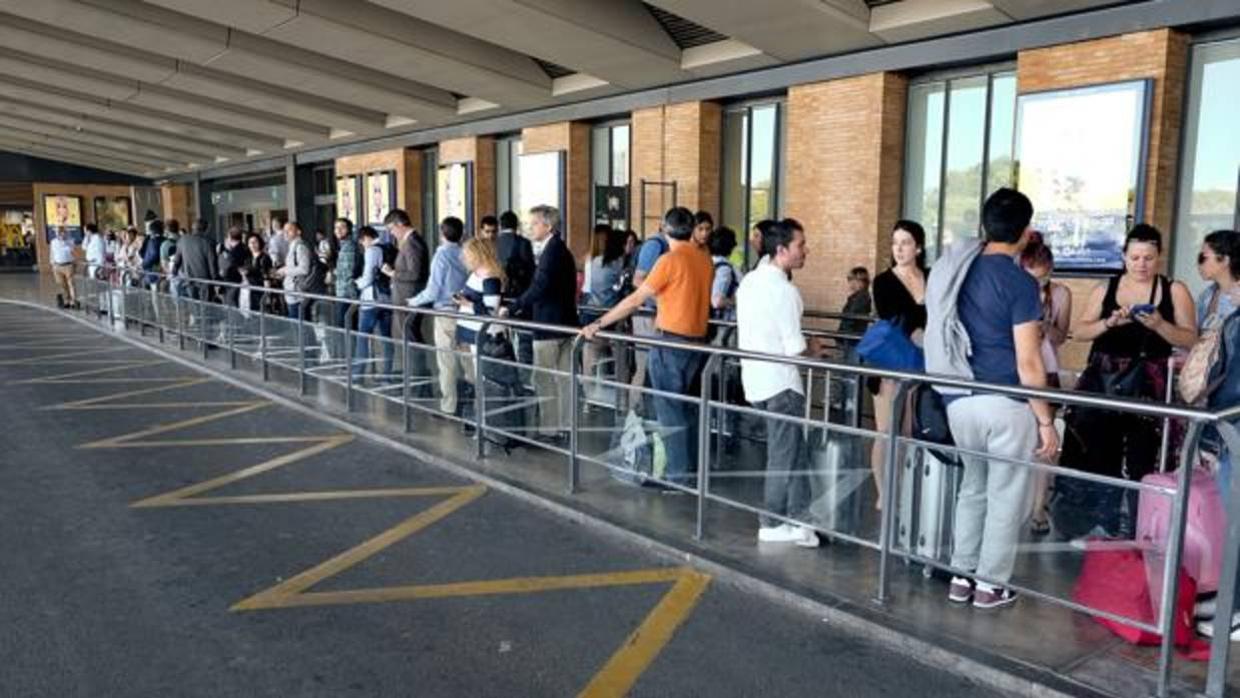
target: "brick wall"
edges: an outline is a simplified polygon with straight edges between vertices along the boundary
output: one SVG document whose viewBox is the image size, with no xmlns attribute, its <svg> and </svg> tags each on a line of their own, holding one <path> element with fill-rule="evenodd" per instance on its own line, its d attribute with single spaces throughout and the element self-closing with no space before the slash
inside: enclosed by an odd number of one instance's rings
<svg viewBox="0 0 1240 698">
<path fill-rule="evenodd" d="M 525 154 L 564 151 L 566 161 L 565 184 L 566 205 L 561 213 L 565 217 L 562 226 L 568 245 L 580 262 L 582 257 L 587 254 L 592 223 L 590 215 L 592 183 L 590 141 L 591 128 L 587 123 L 573 122 L 560 122 L 524 129 L 522 133 L 522 149 Z"/>
<path fill-rule="evenodd" d="M 719 215 L 720 205 L 721 110 L 718 104 L 710 102 L 690 102 L 638 110 L 632 113 L 630 170 L 632 225 L 639 233 L 648 234 L 657 230 L 659 217 L 672 204 L 669 190 L 653 187 L 648 189 L 645 214 L 652 218 L 644 219 L 641 207 L 641 180 L 658 181 L 675 181 L 677 185 L 677 204 L 694 210 L 703 209 Z"/>
<path fill-rule="evenodd" d="M 862 265 L 874 270 L 887 267 L 890 255 L 889 230 L 899 217 L 907 79 L 891 73 L 879 73 L 790 88 L 787 105 L 788 130 L 786 182 L 786 211 L 805 226 L 810 252 L 805 268 L 795 277 L 808 309 L 838 309 L 847 297 L 846 273 L 853 266 Z"/>
<path fill-rule="evenodd" d="M 1149 118 L 1149 153 L 1145 177 L 1145 218 L 1164 233 L 1164 249 L 1170 251 L 1174 246 L 1173 221 L 1184 93 L 1190 41 L 1186 35 L 1169 29 L 1160 29 L 1021 52 L 1018 57 L 1018 91 L 1024 93 L 1085 86 L 1145 78 L 1152 78 L 1154 91 Z M 1097 282 L 1078 278 L 1064 281 L 1073 293 L 1073 324 L 1083 313 L 1088 295 Z M 1062 351 L 1064 365 L 1075 369 L 1083 366 L 1088 350 L 1087 343 L 1069 342 Z M 1164 254 L 1163 263 L 1165 272 L 1169 256 Z"/>
<path fill-rule="evenodd" d="M 405 210 L 417 227 L 421 219 L 422 205 L 421 197 L 422 177 L 422 152 L 416 149 L 394 149 L 389 150 L 342 157 L 335 160 L 335 173 L 336 177 L 349 176 L 363 176 L 367 173 L 389 171 L 396 171 L 396 206 Z"/>
</svg>

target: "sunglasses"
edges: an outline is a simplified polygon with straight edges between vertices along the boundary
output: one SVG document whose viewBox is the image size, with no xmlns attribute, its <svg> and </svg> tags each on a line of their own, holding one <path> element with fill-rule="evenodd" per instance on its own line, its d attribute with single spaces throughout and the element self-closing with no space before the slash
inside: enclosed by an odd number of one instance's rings
<svg viewBox="0 0 1240 698">
<path fill-rule="evenodd" d="M 1204 264 L 1208 259 L 1213 258 L 1217 261 L 1219 259 L 1218 255 L 1208 255 L 1204 252 L 1198 254 L 1197 259 L 1198 266 Z"/>
</svg>

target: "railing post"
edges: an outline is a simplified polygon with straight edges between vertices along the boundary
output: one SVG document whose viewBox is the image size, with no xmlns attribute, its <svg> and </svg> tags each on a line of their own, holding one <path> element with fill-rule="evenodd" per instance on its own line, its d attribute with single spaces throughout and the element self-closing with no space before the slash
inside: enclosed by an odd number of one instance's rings
<svg viewBox="0 0 1240 698">
<path fill-rule="evenodd" d="M 306 372 L 307 368 L 306 359 L 305 332 L 304 320 L 306 299 L 303 297 L 297 305 L 297 316 L 296 321 L 298 338 L 299 358 L 299 394 L 304 395 L 307 393 L 307 387 Z"/>
<path fill-rule="evenodd" d="M 351 303 L 345 314 L 344 327 L 346 342 L 346 377 L 345 396 L 346 410 L 351 412 L 354 408 L 353 391 L 354 357 L 355 352 L 354 343 L 355 339 L 352 335 L 351 328 L 353 320 L 357 315 L 360 306 L 360 302 Z"/>
<path fill-rule="evenodd" d="M 185 318 L 183 317 L 181 297 L 173 295 L 173 300 L 175 319 L 177 324 L 178 338 L 178 349 L 184 352 L 185 346 Z M 158 302 L 157 291 L 152 291 L 152 299 L 153 309 Z M 155 316 L 158 317 L 158 312 Z"/>
<path fill-rule="evenodd" d="M 710 354 L 702 371 L 699 401 L 698 430 L 698 456 L 697 460 L 698 482 L 695 540 L 703 540 L 705 533 L 705 518 L 710 476 L 710 442 L 709 438 L 710 408 L 710 389 L 712 372 L 720 365 L 721 354 Z"/>
<path fill-rule="evenodd" d="M 803 416 L 807 423 L 812 420 L 812 403 L 814 387 L 814 378 L 815 374 L 813 368 L 808 368 L 806 378 L 806 393 L 805 408 Z M 809 428 L 808 424 L 802 424 L 803 439 L 809 440 Z"/>
<path fill-rule="evenodd" d="M 1158 472 L 1165 473 L 1169 457 L 1170 445 L 1170 435 L 1171 421 L 1170 417 L 1164 417 L 1162 421 L 1162 429 L 1159 460 Z M 1173 404 L 1174 397 L 1175 357 L 1173 356 L 1167 359 L 1167 375 L 1165 400 L 1168 405 Z"/>
<path fill-rule="evenodd" d="M 403 345 L 402 350 L 402 403 L 404 432 L 408 433 L 412 431 L 412 411 L 410 403 L 410 380 L 411 374 L 410 370 L 411 358 L 411 329 L 413 320 L 419 316 L 411 312 L 405 318 L 402 324 Z"/>
<path fill-rule="evenodd" d="M 572 338 L 570 348 L 570 402 L 571 408 L 569 412 L 569 462 L 567 488 L 567 494 L 576 494 L 579 478 L 579 443 L 580 411 L 578 406 L 580 394 L 578 364 L 585 340 L 583 336 L 579 334 Z"/>
<path fill-rule="evenodd" d="M 267 293 L 265 289 L 260 293 L 259 302 L 259 354 L 262 373 L 262 380 L 266 383 L 269 379 L 269 366 L 267 358 L 266 315 L 265 309 Z"/>
<path fill-rule="evenodd" d="M 1227 515 L 1227 535 L 1225 539 L 1211 643 L 1205 695 L 1211 698 L 1224 698 L 1227 690 L 1227 676 L 1231 641 L 1230 637 L 1238 572 L 1240 572 L 1240 474 L 1232 468 L 1229 480 L 1229 490 L 1223 494 Z M 1231 446 L 1240 441 L 1240 433 L 1227 421 L 1219 421 L 1215 424 L 1225 443 L 1232 441 L 1226 449 L 1233 464 L 1240 458 L 1240 450 Z M 1224 432 L 1230 432 L 1232 438 L 1228 439 Z"/>
<path fill-rule="evenodd" d="M 475 376 L 474 386 L 475 390 L 475 425 L 476 453 L 479 460 L 485 456 L 485 439 L 484 435 L 486 402 L 485 397 L 485 381 L 483 377 L 483 359 L 480 347 L 482 338 L 490 325 L 490 321 L 484 321 L 475 336 L 474 354 Z"/>
<path fill-rule="evenodd" d="M 200 329 L 202 336 L 201 346 L 204 361 L 209 358 L 208 347 L 208 322 L 207 301 L 205 297 L 200 297 L 198 300 L 201 310 L 200 325 Z"/>
<path fill-rule="evenodd" d="M 1157 674 L 1157 697 L 1164 698 L 1169 695 L 1174 647 L 1174 627 L 1176 620 L 1175 608 L 1179 590 L 1179 571 L 1181 563 L 1190 492 L 1191 477 L 1202 430 L 1201 422 L 1194 421 L 1190 425 L 1188 433 L 1185 438 L 1177 480 L 1177 489 L 1173 498 L 1170 527 L 1163 572 L 1163 584 L 1160 604 L 1158 625 L 1162 636 Z"/>
<path fill-rule="evenodd" d="M 910 385 L 902 379 L 894 379 L 899 381 L 890 410 L 890 419 L 885 454 L 884 481 L 881 495 L 882 505 L 880 535 L 880 547 L 879 576 L 875 601 L 880 604 L 886 603 L 890 560 L 896 515 L 894 504 L 895 498 L 896 475 L 898 468 L 899 446 L 897 437 L 899 430 L 904 404 Z"/>
<path fill-rule="evenodd" d="M 230 368 L 234 370 L 237 368 L 236 333 L 234 318 L 239 313 L 234 313 L 226 301 L 224 305 L 225 329 L 227 340 L 227 345 L 230 356 Z"/>
</svg>

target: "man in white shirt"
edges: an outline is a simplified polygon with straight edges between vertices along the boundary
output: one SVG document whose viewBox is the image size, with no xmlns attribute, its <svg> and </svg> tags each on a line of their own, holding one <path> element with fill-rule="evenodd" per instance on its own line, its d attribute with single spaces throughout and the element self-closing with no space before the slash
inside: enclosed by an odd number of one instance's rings
<svg viewBox="0 0 1240 698">
<path fill-rule="evenodd" d="M 95 279 L 99 270 L 106 262 L 106 241 L 94 223 L 87 223 L 84 227 L 86 234 L 83 246 L 85 257 L 88 267 L 88 276 Z"/>
<path fill-rule="evenodd" d="M 802 268 L 808 251 L 803 230 L 775 223 L 763 237 L 762 253 L 769 263 L 760 265 L 744 277 L 737 292 L 738 347 L 742 350 L 789 356 L 820 356 L 825 349 L 820 338 L 805 339 L 801 327 L 803 304 L 800 294 L 790 280 L 792 270 Z M 767 471 L 764 490 L 764 509 L 771 514 L 791 520 L 805 520 L 811 497 L 806 444 L 800 424 L 773 416 L 767 419 Z M 798 368 L 794 365 L 744 359 L 742 363 L 742 382 L 747 400 L 759 409 L 778 415 L 803 418 L 805 407 L 804 386 Z M 760 517 L 759 542 L 790 542 L 805 547 L 816 547 L 819 543 L 816 533 L 809 527 L 784 521 L 765 514 Z"/>
<path fill-rule="evenodd" d="M 76 294 L 73 283 L 74 243 L 69 238 L 65 227 L 57 227 L 55 237 L 50 243 L 51 266 L 54 277 L 61 287 L 62 292 L 60 296 L 62 303 L 66 301 L 71 306 L 77 306 Z"/>
</svg>

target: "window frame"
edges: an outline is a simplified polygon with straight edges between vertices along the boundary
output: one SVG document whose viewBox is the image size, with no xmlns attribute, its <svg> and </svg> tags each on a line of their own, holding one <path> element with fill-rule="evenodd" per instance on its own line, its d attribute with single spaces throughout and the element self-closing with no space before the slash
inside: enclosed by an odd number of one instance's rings
<svg viewBox="0 0 1240 698">
<path fill-rule="evenodd" d="M 926 248 L 927 256 L 931 261 L 942 252 L 944 219 L 947 197 L 947 181 L 951 128 L 951 115 L 952 89 L 954 83 L 984 77 L 986 81 L 983 115 L 983 131 L 981 135 L 981 167 L 978 197 L 979 209 L 988 193 L 991 175 L 992 122 L 994 115 L 995 78 L 1017 76 L 1017 64 L 1013 59 L 1005 61 L 929 71 L 911 78 L 908 85 L 910 96 L 915 86 L 942 84 L 943 97 L 942 126 L 939 137 L 938 190 L 933 241 L 927 240 Z M 910 189 L 908 177 L 910 130 L 913 126 L 913 99 L 906 99 L 903 168 L 901 179 L 900 218 L 907 218 L 911 215 L 907 205 Z M 1016 133 L 1013 127 L 1009 152 L 1014 154 Z M 1016 98 L 1012 100 L 1014 126 L 1015 121 Z M 980 214 L 977 232 L 980 236 Z M 932 134 L 927 134 L 925 141 L 929 141 Z M 1014 97 L 1019 97 L 1019 87 Z"/>
<path fill-rule="evenodd" d="M 591 158 L 590 177 L 590 190 L 591 226 L 603 222 L 614 225 L 614 220 L 600 221 L 594 189 L 600 183 L 595 180 L 594 166 L 596 157 L 594 136 L 597 130 L 606 129 L 608 134 L 608 146 L 606 155 L 608 179 L 607 186 L 624 186 L 628 191 L 629 215 L 624 219 L 627 228 L 633 228 L 631 217 L 632 207 L 632 153 L 633 131 L 631 118 L 623 117 L 592 123 L 590 137 Z M 627 176 L 624 184 L 616 184 L 615 179 L 615 131 L 616 127 L 626 127 L 628 132 L 626 153 L 628 158 L 626 170 Z"/>
<path fill-rule="evenodd" d="M 727 139 L 723 121 L 731 114 L 744 114 L 745 120 L 742 138 L 744 146 L 741 162 L 744 195 L 742 199 L 743 219 L 741 223 L 742 230 L 736 231 L 742 248 L 742 264 L 745 269 L 751 268 L 751 251 L 747 242 L 751 216 L 753 151 L 754 109 L 775 106 L 775 126 L 773 136 L 771 185 L 773 190 L 771 199 L 775 218 L 779 218 L 784 212 L 786 157 L 783 152 L 787 139 L 787 93 L 740 100 L 723 104 L 720 129 L 719 208 L 716 225 L 726 224 L 724 218 L 727 207 L 723 201 L 727 186 Z"/>
</svg>

